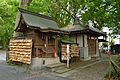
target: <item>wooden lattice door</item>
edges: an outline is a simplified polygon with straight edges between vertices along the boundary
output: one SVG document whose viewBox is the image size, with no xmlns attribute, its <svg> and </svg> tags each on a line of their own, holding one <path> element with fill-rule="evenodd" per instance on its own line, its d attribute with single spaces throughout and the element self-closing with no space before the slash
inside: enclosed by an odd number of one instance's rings
<svg viewBox="0 0 120 80">
<path fill-rule="evenodd" d="M 96 39 L 88 39 L 88 47 L 89 55 L 91 55 L 91 56 L 96 54 Z"/>
</svg>

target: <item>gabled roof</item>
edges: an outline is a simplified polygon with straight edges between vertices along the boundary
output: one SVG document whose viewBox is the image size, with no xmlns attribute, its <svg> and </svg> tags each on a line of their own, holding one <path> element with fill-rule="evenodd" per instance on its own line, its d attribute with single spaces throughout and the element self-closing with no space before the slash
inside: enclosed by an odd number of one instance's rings
<svg viewBox="0 0 120 80">
<path fill-rule="evenodd" d="M 81 34 L 85 34 L 99 36 L 105 36 L 106 34 L 98 29 L 93 27 L 85 26 L 79 24 L 75 25 L 69 25 L 66 27 L 60 29 L 71 33 L 72 34 L 80 33 Z"/>
<path fill-rule="evenodd" d="M 61 28 L 61 30 L 73 32 L 71 31 L 79 31 L 84 29 L 86 28 L 79 24 L 75 25 L 69 25 L 65 27 Z"/>
<path fill-rule="evenodd" d="M 19 8 L 20 13 L 20 17 L 19 18 L 23 17 L 22 18 L 23 20 L 27 26 L 31 28 L 35 28 L 43 30 L 55 30 L 60 31 L 60 30 L 55 20 L 52 18 L 51 17 L 40 14 L 33 12 L 32 12 L 28 10 Z M 16 25 L 16 29 L 14 30 L 17 30 L 19 26 L 19 25 L 20 24 Z M 19 21 L 20 23 L 20 18 Z"/>
</svg>

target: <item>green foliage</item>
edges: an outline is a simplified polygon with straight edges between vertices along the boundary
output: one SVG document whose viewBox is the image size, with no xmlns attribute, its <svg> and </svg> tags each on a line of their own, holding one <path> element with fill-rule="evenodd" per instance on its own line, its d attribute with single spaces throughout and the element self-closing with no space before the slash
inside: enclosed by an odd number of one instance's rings
<svg viewBox="0 0 120 80">
<path fill-rule="evenodd" d="M 120 64 L 119 65 L 120 61 L 119 63 L 120 59 L 112 60 L 110 56 L 109 63 L 109 68 L 108 66 L 109 70 L 105 76 L 106 79 L 104 80 L 109 80 L 107 79 L 112 80 L 120 80 L 120 66 L 119 68 Z M 117 57 L 120 58 L 120 55 Z M 117 61 L 118 61 L 118 62 L 117 63 Z"/>
<path fill-rule="evenodd" d="M 68 23 L 69 25 L 69 23 L 71 19 L 68 13 L 67 13 L 62 9 L 58 7 L 54 1 L 55 0 L 33 0 L 31 4 L 28 8 L 33 11 L 37 12 L 51 16 L 57 20 L 55 21 L 57 21 L 59 26 L 62 27 L 66 26 Z"/>
<path fill-rule="evenodd" d="M 58 49 L 57 50 L 59 51 L 57 51 L 60 61 L 62 61 L 61 58 L 61 41 L 63 40 L 72 42 L 71 38 L 67 35 L 62 36 L 64 35 L 60 35 L 58 38 Z"/>
<path fill-rule="evenodd" d="M 117 64 L 120 65 L 120 54 L 118 54 L 116 60 Z"/>
<path fill-rule="evenodd" d="M 78 16 L 82 23 L 87 24 L 88 24 L 88 21 L 92 21 L 93 25 L 98 28 L 101 29 L 103 28 L 101 27 L 108 27 L 113 30 L 113 33 L 116 34 L 120 34 L 120 8 L 119 10 L 120 4 L 120 0 L 32 0 L 32 2 L 28 8 L 28 9 L 32 11 L 37 12 L 50 16 L 54 17 L 58 23 L 59 26 L 62 27 L 63 27 L 71 23 L 73 23 L 73 19 Z M 0 29 L 1 31 L 3 26 L 3 29 L 7 29 L 2 31 L 4 31 L 5 32 L 0 32 L 0 38 L 3 42 L 4 40 L 8 42 L 13 33 L 14 28 L 15 24 L 15 20 L 16 16 L 18 9 L 17 11 L 18 5 L 18 0 L 0 0 Z M 5 45 L 7 44 L 6 42 Z M 4 42 L 3 43 L 4 45 Z"/>
<path fill-rule="evenodd" d="M 96 27 L 100 29 L 102 29 L 102 27 L 108 27 L 112 29 L 113 31 L 113 33 L 119 33 L 120 31 L 119 32 L 120 25 L 118 24 L 120 24 L 119 20 L 120 22 L 120 17 L 119 12 L 120 14 L 119 8 L 120 2 L 119 0 L 115 1 L 117 0 L 96 0 L 98 1 L 90 0 L 32 0 L 32 2 L 30 6 L 29 5 L 29 9 L 33 11 L 38 12 L 54 17 L 57 21 L 61 28 L 62 27 L 63 27 L 71 23 L 73 23 L 72 21 L 75 17 L 79 17 L 82 23 L 83 22 L 84 24 L 88 24 L 88 21 L 91 20 L 95 28 Z"/>
<path fill-rule="evenodd" d="M 3 48 L 3 49 L 7 48 L 8 42 L 10 38 L 11 38 L 14 31 L 15 21 L 16 16 L 17 12 L 18 5 L 18 1 L 14 0 L 0 0 L 0 44 Z"/>
<path fill-rule="evenodd" d="M 103 45 L 104 48 L 108 47 L 108 42 L 104 42 Z"/>
<path fill-rule="evenodd" d="M 109 71 L 108 74 L 105 75 L 105 78 L 108 80 L 108 78 L 110 80 L 114 80 L 112 79 L 117 80 L 119 80 L 120 78 L 120 72 L 118 72 L 118 74 L 113 70 L 112 69 L 110 76 L 111 76 L 110 79 L 109 78 Z"/>
</svg>

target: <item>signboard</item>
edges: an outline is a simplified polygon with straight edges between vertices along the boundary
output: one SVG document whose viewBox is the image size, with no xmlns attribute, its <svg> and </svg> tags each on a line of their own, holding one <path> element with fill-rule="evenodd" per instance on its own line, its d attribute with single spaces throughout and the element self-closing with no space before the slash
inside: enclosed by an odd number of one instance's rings
<svg viewBox="0 0 120 80">
<path fill-rule="evenodd" d="M 9 59 L 12 61 L 20 62 L 28 64 L 31 64 L 31 60 L 32 46 L 32 39 L 11 39 L 9 45 Z"/>
</svg>

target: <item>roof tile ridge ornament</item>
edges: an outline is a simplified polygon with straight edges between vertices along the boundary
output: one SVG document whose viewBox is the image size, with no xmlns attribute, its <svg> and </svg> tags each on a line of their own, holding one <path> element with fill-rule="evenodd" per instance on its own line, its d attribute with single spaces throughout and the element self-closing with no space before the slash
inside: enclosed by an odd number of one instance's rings
<svg viewBox="0 0 120 80">
<path fill-rule="evenodd" d="M 74 17 L 73 20 L 73 25 L 80 25 L 80 21 L 79 17 Z"/>
</svg>

